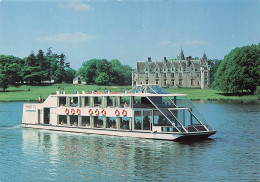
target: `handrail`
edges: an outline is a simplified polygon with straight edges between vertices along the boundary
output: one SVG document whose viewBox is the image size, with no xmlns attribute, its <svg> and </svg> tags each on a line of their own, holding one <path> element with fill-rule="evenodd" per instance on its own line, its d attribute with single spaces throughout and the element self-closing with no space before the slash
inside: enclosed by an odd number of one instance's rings
<svg viewBox="0 0 260 182">
<path fill-rule="evenodd" d="M 206 127 L 205 126 L 193 113 L 188 107 L 188 110 L 197 121 L 202 125 L 203 125 L 204 128 L 208 131 L 210 130 Z"/>
</svg>

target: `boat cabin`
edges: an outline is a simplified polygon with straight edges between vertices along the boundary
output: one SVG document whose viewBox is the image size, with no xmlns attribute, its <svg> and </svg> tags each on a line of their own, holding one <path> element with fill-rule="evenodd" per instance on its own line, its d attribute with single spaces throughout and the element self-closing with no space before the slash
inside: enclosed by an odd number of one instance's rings
<svg viewBox="0 0 260 182">
<path fill-rule="evenodd" d="M 74 94 L 66 94 L 65 91 L 57 91 L 56 94 L 51 95 L 46 99 L 44 103 L 34 104 L 25 104 L 23 112 L 23 123 L 27 124 L 42 125 L 50 125 L 62 127 L 73 127 L 99 129 L 149 132 L 180 133 L 193 133 L 214 131 L 194 106 L 188 97 L 184 94 L 173 94 L 169 92 L 157 85 L 137 85 L 129 91 L 116 92 L 106 91 L 102 92 L 84 91 L 80 93 L 76 91 Z"/>
</svg>

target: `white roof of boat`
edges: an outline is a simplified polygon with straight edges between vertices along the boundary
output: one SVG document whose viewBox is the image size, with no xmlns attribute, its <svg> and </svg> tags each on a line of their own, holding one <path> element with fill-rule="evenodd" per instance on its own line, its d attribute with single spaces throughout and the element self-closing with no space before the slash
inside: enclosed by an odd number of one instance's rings
<svg viewBox="0 0 260 182">
<path fill-rule="evenodd" d="M 51 95 L 51 96 L 68 97 L 83 96 L 87 97 L 91 97 L 106 96 L 119 96 L 123 97 L 136 96 L 143 97 L 154 96 L 158 97 L 167 96 L 188 96 L 185 94 L 174 93 L 170 94 L 159 94 L 143 93 L 93 93 L 89 94 L 89 93 L 82 94 L 78 93 L 80 94 L 61 94 Z"/>
<path fill-rule="evenodd" d="M 158 97 L 167 96 L 188 96 L 185 94 L 171 93 L 158 85 L 137 85 L 134 87 L 129 91 L 122 90 L 122 92 L 110 92 L 112 91 L 105 90 L 105 92 L 96 92 L 92 91 L 86 92 L 83 91 L 81 95 L 78 91 L 75 91 L 75 94 L 64 94 L 63 90 L 61 93 L 57 91 L 57 95 L 62 96 L 74 97 L 77 96 L 90 96 L 94 97 L 101 96 L 119 96 L 123 97 L 132 96 L 137 96 L 141 97 L 154 96 Z"/>
</svg>

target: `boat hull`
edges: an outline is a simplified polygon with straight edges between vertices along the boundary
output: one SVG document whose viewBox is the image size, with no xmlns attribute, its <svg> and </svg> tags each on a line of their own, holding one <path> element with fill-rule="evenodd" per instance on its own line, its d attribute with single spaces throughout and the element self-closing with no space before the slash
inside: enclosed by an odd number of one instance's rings
<svg viewBox="0 0 260 182">
<path fill-rule="evenodd" d="M 203 132 L 189 133 L 172 133 L 145 131 L 139 131 L 119 130 L 114 129 L 94 128 L 77 127 L 71 126 L 58 126 L 50 125 L 32 124 L 22 123 L 22 127 L 28 128 L 32 128 L 50 130 L 55 131 L 72 132 L 77 133 L 96 134 L 100 135 L 117 136 L 125 137 L 142 138 L 147 139 L 166 140 L 175 141 L 200 140 L 205 139 L 212 135 L 216 133 L 216 131 Z"/>
</svg>

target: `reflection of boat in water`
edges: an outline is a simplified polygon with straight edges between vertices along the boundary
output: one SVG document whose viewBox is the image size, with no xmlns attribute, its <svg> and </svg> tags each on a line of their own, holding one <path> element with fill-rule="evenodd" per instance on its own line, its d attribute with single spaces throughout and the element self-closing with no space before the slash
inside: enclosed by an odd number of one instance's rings
<svg viewBox="0 0 260 182">
<path fill-rule="evenodd" d="M 55 95 L 51 95 L 46 99 L 44 103 L 36 104 L 24 104 L 23 109 L 23 113 L 22 126 L 35 128 L 62 131 L 97 134 L 106 135 L 123 136 L 152 139 L 175 140 L 175 141 L 185 139 L 191 140 L 207 138 L 216 133 L 210 126 L 197 110 L 189 99 L 185 94 L 172 94 L 156 85 L 145 85 L 141 86 L 137 86 L 128 92 L 115 92 L 105 91 L 104 93 L 96 92 L 87 93 L 83 91 L 82 93 L 76 92 L 73 94 L 65 94 L 65 92 L 59 92 Z"/>
</svg>

